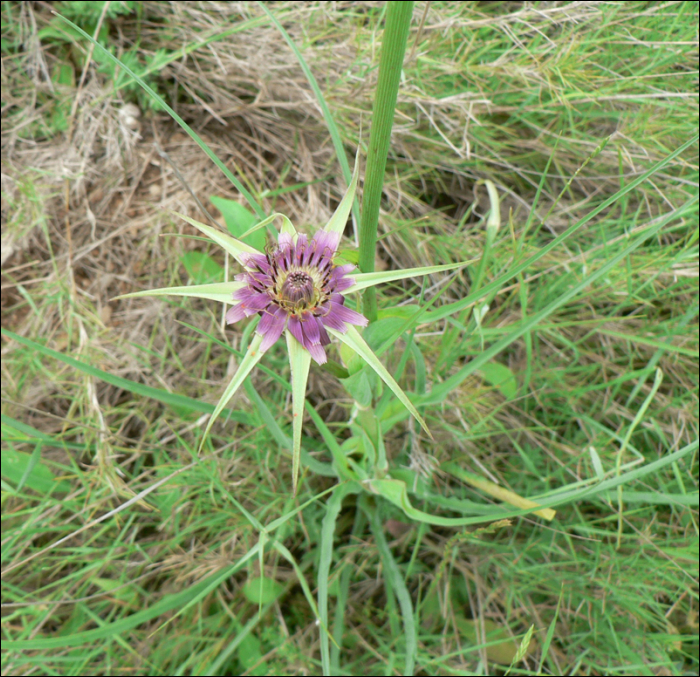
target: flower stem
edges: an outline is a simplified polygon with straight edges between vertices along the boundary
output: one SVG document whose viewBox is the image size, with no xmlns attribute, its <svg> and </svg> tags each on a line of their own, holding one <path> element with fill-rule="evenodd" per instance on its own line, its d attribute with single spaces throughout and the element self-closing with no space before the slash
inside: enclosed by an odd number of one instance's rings
<svg viewBox="0 0 700 677">
<path fill-rule="evenodd" d="M 365 174 L 360 232 L 359 267 L 362 272 L 373 272 L 374 268 L 378 221 L 383 182 L 400 79 L 413 5 L 412 1 L 406 2 L 388 2 L 384 34 L 380 57 L 378 83 L 373 110 L 369 149 Z M 363 313 L 371 323 L 377 319 L 376 294 L 374 288 L 368 288 L 363 294 Z"/>
</svg>

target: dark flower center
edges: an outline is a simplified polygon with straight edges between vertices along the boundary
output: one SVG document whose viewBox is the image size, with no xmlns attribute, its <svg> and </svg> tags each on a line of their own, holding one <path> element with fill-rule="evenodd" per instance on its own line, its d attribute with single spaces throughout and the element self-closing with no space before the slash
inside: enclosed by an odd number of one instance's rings
<svg viewBox="0 0 700 677">
<path fill-rule="evenodd" d="M 313 278 L 307 272 L 301 271 L 295 271 L 288 274 L 281 285 L 280 294 L 283 302 L 286 302 L 296 310 L 303 310 L 314 304 L 317 296 Z"/>
</svg>

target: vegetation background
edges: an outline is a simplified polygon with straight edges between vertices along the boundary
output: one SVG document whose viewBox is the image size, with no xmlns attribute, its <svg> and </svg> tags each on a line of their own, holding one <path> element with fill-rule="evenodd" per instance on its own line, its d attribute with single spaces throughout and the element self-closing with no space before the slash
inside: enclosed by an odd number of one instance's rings
<svg viewBox="0 0 700 677">
<path fill-rule="evenodd" d="M 236 366 L 241 329 L 224 328 L 220 305 L 188 299 L 109 300 L 128 291 L 221 279 L 228 264 L 218 249 L 192 237 L 194 230 L 171 215 L 172 209 L 202 219 L 193 194 L 210 210 L 240 196 L 192 140 L 125 74 L 52 13 L 57 11 L 85 29 L 147 82 L 186 120 L 266 208 L 286 213 L 300 228 L 325 223 L 346 188 L 320 107 L 293 52 L 256 2 L 2 2 L 2 282 L 3 674 L 320 675 L 319 629 L 299 577 L 314 591 L 325 496 L 335 480 L 303 470 L 298 502 L 291 497 L 289 394 L 275 377 L 289 377 L 283 341 L 270 352 L 233 403 L 232 416 L 215 424 L 215 452 L 199 460 L 194 453 L 204 421 Z M 381 356 L 391 371 L 411 351 L 402 384 L 423 399 L 434 443 L 404 419 L 386 435 L 391 466 L 422 471 L 434 495 L 485 504 L 493 501 L 446 471 L 448 461 L 526 497 L 579 487 L 685 450 L 689 452 L 615 491 L 603 491 L 559 507 L 552 523 L 531 515 L 478 533 L 414 523 L 396 508 L 377 515 L 413 602 L 418 633 L 417 674 L 527 674 L 583 675 L 688 675 L 698 673 L 698 177 L 697 142 L 482 303 L 421 327 Z M 475 268 L 381 287 L 379 309 L 429 303 L 437 310 L 512 268 L 694 136 L 698 125 L 698 8 L 692 2 L 416 2 L 409 38 L 382 200 L 377 269 L 430 265 L 481 257 L 490 205 L 482 179 L 494 181 L 501 198 L 501 222 L 480 281 Z M 350 158 L 369 136 L 385 2 L 268 2 L 320 83 Z M 332 629 L 342 648 L 331 647 L 337 674 L 401 674 L 405 649 L 402 621 L 373 534 L 350 498 L 339 514 L 330 584 Z M 466 363 L 596 273 L 638 234 L 662 218 L 664 227 L 465 380 L 451 379 Z M 313 367 L 307 397 L 340 440 L 344 438 L 351 401 L 333 374 Z M 297 570 L 272 550 L 231 572 L 261 536 L 248 515 L 267 525 L 317 496 L 275 533 L 297 561 Z M 309 420 L 304 443 L 320 460 L 328 457 L 323 441 Z"/>
</svg>

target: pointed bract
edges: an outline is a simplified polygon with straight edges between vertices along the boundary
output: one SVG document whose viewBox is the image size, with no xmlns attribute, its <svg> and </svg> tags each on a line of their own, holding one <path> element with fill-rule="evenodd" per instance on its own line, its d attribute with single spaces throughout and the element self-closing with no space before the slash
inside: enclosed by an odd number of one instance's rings
<svg viewBox="0 0 700 677">
<path fill-rule="evenodd" d="M 357 273 L 353 275 L 354 283 L 343 290 L 338 290 L 344 295 L 350 294 L 375 285 L 377 284 L 451 270 L 470 265 L 476 260 L 471 260 L 452 264 L 448 264 L 391 271 L 385 271 L 365 273 Z"/>
<path fill-rule="evenodd" d="M 264 352 L 260 348 L 263 338 L 256 334 L 250 344 L 246 353 L 239 366 L 237 371 L 221 397 L 216 407 L 209 420 L 201 440 L 198 451 L 200 453 L 209 432 L 213 424 L 250 372 L 261 358 Z"/>
<path fill-rule="evenodd" d="M 368 365 L 375 371 L 420 424 L 432 440 L 432 435 L 426 424 L 414 406 L 400 387 L 354 327 L 349 327 L 345 333 L 330 329 L 330 333 L 347 345 L 363 358 Z"/>
<path fill-rule="evenodd" d="M 310 366 L 311 355 L 291 333 L 287 330 L 286 335 L 290 363 L 292 383 L 293 441 L 292 453 L 293 457 L 293 492 L 296 497 L 301 453 L 301 438 L 306 388 Z"/>
<path fill-rule="evenodd" d="M 344 196 L 330 220 L 323 229 L 327 232 L 334 232 L 342 235 L 352 208 L 359 179 L 359 153 L 355 161 L 355 165 L 350 184 Z"/>
<path fill-rule="evenodd" d="M 134 297 L 160 296 L 167 295 L 192 297 L 218 301 L 225 303 L 232 303 L 232 295 L 241 288 L 245 286 L 244 282 L 232 281 L 230 282 L 214 283 L 210 284 L 154 289 L 130 293 L 118 296 L 111 300 Z"/>
</svg>

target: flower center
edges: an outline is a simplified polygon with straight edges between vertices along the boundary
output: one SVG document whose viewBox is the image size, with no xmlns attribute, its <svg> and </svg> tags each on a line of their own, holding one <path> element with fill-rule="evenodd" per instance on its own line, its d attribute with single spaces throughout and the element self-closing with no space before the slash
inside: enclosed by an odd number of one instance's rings
<svg viewBox="0 0 700 677">
<path fill-rule="evenodd" d="M 303 310 L 315 304 L 317 300 L 317 293 L 312 276 L 308 273 L 304 271 L 293 271 L 288 274 L 281 285 L 280 294 L 282 302 L 291 307 L 292 310 Z"/>
</svg>

